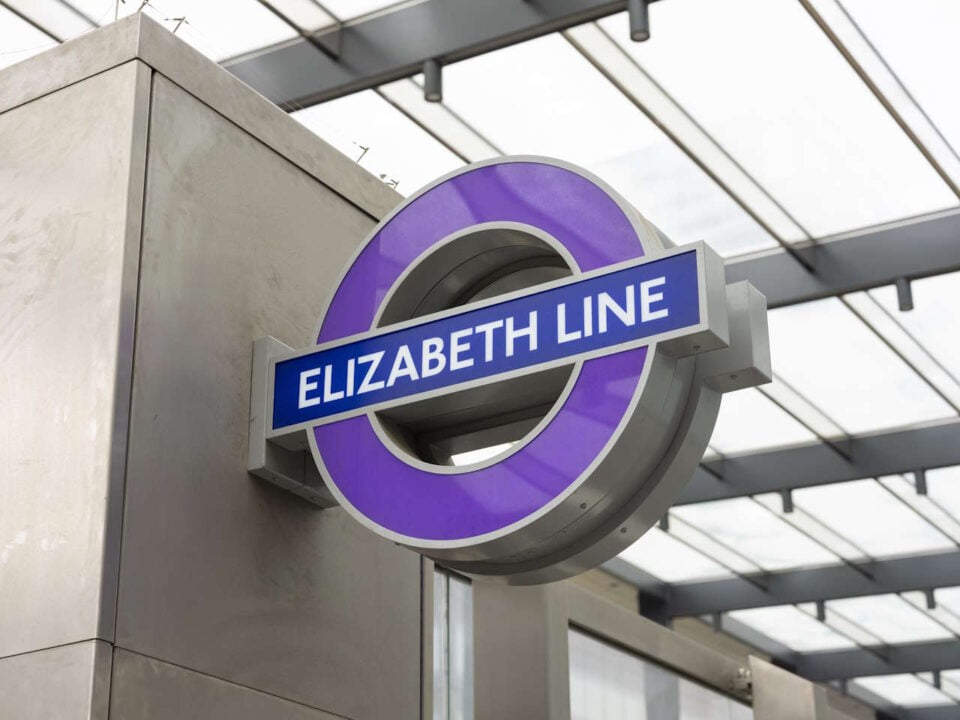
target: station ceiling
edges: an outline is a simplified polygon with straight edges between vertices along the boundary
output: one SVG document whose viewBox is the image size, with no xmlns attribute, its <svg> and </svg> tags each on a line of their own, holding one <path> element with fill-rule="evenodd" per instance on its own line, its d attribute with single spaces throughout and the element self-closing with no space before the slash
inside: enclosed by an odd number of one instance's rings
<svg viewBox="0 0 960 720">
<path fill-rule="evenodd" d="M 932 719 L 960 713 L 960 447 L 960 114 L 954 69 L 960 66 L 960 4 L 941 0 L 663 0 L 649 6 L 650 40 L 631 42 L 624 1 L 559 0 L 507 3 L 500 0 L 147 0 L 0 0 L 0 68 L 129 14 L 143 11 L 247 82 L 404 196 L 461 164 L 503 154 L 549 154 L 582 165 L 608 181 L 677 243 L 705 240 L 729 259 L 728 275 L 753 281 L 769 296 L 775 382 L 725 397 L 710 449 L 687 493 L 660 524 L 607 568 L 640 588 L 642 613 L 661 620 L 692 614 L 754 645 L 805 676 L 832 684 L 895 717 Z M 421 65 L 432 58 L 442 64 L 442 102 L 425 101 Z"/>
</svg>

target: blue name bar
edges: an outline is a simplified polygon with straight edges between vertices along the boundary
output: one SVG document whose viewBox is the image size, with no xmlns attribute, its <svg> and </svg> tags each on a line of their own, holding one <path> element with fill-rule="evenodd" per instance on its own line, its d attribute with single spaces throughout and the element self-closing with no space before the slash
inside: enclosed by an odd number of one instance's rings
<svg viewBox="0 0 960 720">
<path fill-rule="evenodd" d="M 388 328 L 317 348 L 275 363 L 272 428 L 274 432 L 301 425 L 330 422 L 373 409 L 395 405 L 446 389 L 529 372 L 581 358 L 613 353 L 648 342 L 650 338 L 698 326 L 701 321 L 697 250 L 692 250 L 567 281 L 499 302 L 455 310 L 393 329 Z"/>
</svg>

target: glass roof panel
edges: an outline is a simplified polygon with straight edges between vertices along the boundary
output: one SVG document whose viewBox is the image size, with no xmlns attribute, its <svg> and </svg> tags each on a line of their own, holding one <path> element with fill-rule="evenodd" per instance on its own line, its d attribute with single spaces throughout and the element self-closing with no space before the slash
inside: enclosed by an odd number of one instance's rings
<svg viewBox="0 0 960 720">
<path fill-rule="evenodd" d="M 673 517 L 670 523 L 669 534 L 733 571 L 739 573 L 754 573 L 760 571 L 761 567 L 741 553 L 727 546 L 719 539 L 685 522 L 677 517 Z"/>
<path fill-rule="evenodd" d="M 956 615 L 960 616 L 960 587 L 955 586 L 944 588 L 936 588 L 934 592 L 937 605 L 944 607 Z"/>
<path fill-rule="evenodd" d="M 891 286 L 874 289 L 869 292 L 893 317 L 906 330 L 951 373 L 954 379 L 960 378 L 960 334 L 954 330 L 956 322 L 956 308 L 960 307 L 960 273 L 950 273 L 911 282 L 914 305 L 914 309 L 907 312 L 899 312 L 895 287 Z"/>
<path fill-rule="evenodd" d="M 854 621 L 848 619 L 844 616 L 825 608 L 825 617 L 823 622 L 833 630 L 850 639 L 857 644 L 866 647 L 885 644 L 879 637 Z M 817 618 L 818 614 L 816 603 L 806 603 L 796 606 L 810 617 Z"/>
<path fill-rule="evenodd" d="M 791 605 L 731 611 L 729 616 L 793 650 L 800 652 L 810 652 L 854 648 L 856 643 Z"/>
<path fill-rule="evenodd" d="M 955 9 L 937 0 L 923 2 L 925 12 L 911 12 L 908 16 L 892 12 L 893 4 L 884 0 L 840 4 L 837 0 L 809 0 L 811 5 L 915 135 L 955 184 L 960 180 L 960 158 L 931 118 L 918 103 L 915 79 L 928 86 L 926 79 L 940 71 L 940 77 L 946 79 L 939 61 L 925 66 L 919 78 L 910 77 L 906 85 L 906 69 L 912 76 L 917 69 L 916 57 L 925 55 L 919 49 L 936 48 L 938 57 L 948 57 L 954 45 L 943 41 L 947 34 L 941 26 L 932 24 L 924 25 L 932 15 L 942 14 L 944 22 L 960 26 L 960 19 Z M 890 48 L 877 47 L 877 38 L 893 41 L 903 50 L 909 42 L 910 51 L 906 62 L 897 62 L 892 68 Z M 879 21 L 873 24 L 868 35 L 864 33 L 864 19 Z M 850 14 L 850 8 L 856 8 L 855 15 Z M 940 33 L 930 32 L 939 27 Z M 954 50 L 954 58 L 960 57 Z"/>
<path fill-rule="evenodd" d="M 727 577 L 732 577 L 733 573 L 719 564 L 656 527 L 654 527 L 618 556 L 636 567 L 666 582 L 686 582 Z"/>
<path fill-rule="evenodd" d="M 960 3 L 937 0 L 913 0 L 909 6 L 909 12 L 903 13 L 904 6 L 892 0 L 843 0 L 843 5 L 952 147 L 955 153 L 960 147 L 960 110 L 954 93 L 945 91 L 956 83 L 955 67 L 960 66 L 960 46 L 957 42 L 957 30 L 960 26 Z"/>
<path fill-rule="evenodd" d="M 926 474 L 928 490 L 928 497 L 953 518 L 960 521 L 960 465 L 951 467 L 928 470 Z"/>
<path fill-rule="evenodd" d="M 413 4 L 410 0 L 322 0 L 323 6 L 341 20 L 349 20 L 394 6 Z"/>
<path fill-rule="evenodd" d="M 671 514 L 699 529 L 709 536 L 748 558 L 765 570 L 776 570 L 811 565 L 837 563 L 838 557 L 786 523 L 780 517 L 748 497 L 725 500 L 673 507 Z"/>
<path fill-rule="evenodd" d="M 458 153 L 472 162 L 500 155 L 498 150 L 442 103 L 426 102 L 422 86 L 412 79 L 405 79 L 379 87 L 380 91 L 387 99 L 424 125 L 430 128 L 433 133 Z"/>
<path fill-rule="evenodd" d="M 815 442 L 818 437 L 757 390 L 751 389 L 725 394 L 721 402 L 719 416 L 710 441 L 711 446 L 723 454 L 732 454 L 808 442 Z"/>
<path fill-rule="evenodd" d="M 942 640 L 954 637 L 952 633 L 927 615 L 897 595 L 883 595 L 840 599 L 826 601 L 827 613 L 836 613 L 856 623 L 875 635 L 885 643 L 903 643 Z"/>
<path fill-rule="evenodd" d="M 6 0 L 6 4 L 11 8 L 29 19 L 57 38 L 62 41 L 75 37 L 90 29 L 92 25 L 80 14 L 71 9 L 69 5 L 58 0 Z"/>
<path fill-rule="evenodd" d="M 299 28 L 309 32 L 313 32 L 336 24 L 336 19 L 313 0 L 263 0 L 279 11 Z"/>
<path fill-rule="evenodd" d="M 951 698 L 931 685 L 911 674 L 899 674 L 856 678 L 852 682 L 896 705 L 905 707 L 953 704 Z"/>
<path fill-rule="evenodd" d="M 546 155 L 562 158 L 591 170 L 619 191 L 674 241 L 680 243 L 705 240 L 720 252 L 727 255 L 774 244 L 772 240 L 732 199 L 560 35 L 550 35 L 444 67 L 444 102 L 465 121 L 505 153 Z"/>
<path fill-rule="evenodd" d="M 943 590 L 936 590 L 935 594 L 936 602 L 933 608 L 927 608 L 927 598 L 924 592 L 914 591 L 901 593 L 901 597 L 913 606 L 926 614 L 939 623 L 951 632 L 960 635 L 960 616 L 944 604 L 937 596 Z"/>
<path fill-rule="evenodd" d="M 674 0 L 650 6 L 652 38 L 644 43 L 629 42 L 626 19 L 621 15 L 607 18 L 600 24 L 750 173 L 812 234 L 817 237 L 956 205 L 956 198 L 798 2 L 749 0 L 719 3 L 711 0 Z M 689 62 L 692 57 L 709 58 L 709 62 Z"/>
<path fill-rule="evenodd" d="M 119 16 L 124 17 L 142 11 L 210 58 L 219 61 L 286 40 L 297 36 L 297 32 L 256 0 L 153 0 L 141 7 L 142 0 L 129 0 L 119 5 Z M 76 0 L 75 6 L 88 16 L 102 24 L 113 21 L 115 2 L 102 0 Z"/>
<path fill-rule="evenodd" d="M 609 34 L 596 23 L 587 23 L 566 31 L 565 35 L 578 50 L 593 63 L 600 65 L 603 73 L 609 76 L 616 86 L 636 103 L 706 167 L 737 197 L 770 228 L 773 233 L 783 239 L 802 239 L 805 235 L 795 223 L 743 169 L 666 93 L 639 66 Z"/>
<path fill-rule="evenodd" d="M 893 475 L 877 478 L 880 483 L 913 509 L 919 513 L 939 530 L 956 543 L 960 543 L 960 522 L 939 503 L 929 495 L 921 495 L 917 493 L 914 479 L 899 475 Z"/>
<path fill-rule="evenodd" d="M 860 433 L 955 415 L 953 409 L 937 394 L 838 299 L 831 298 L 769 311 L 768 317 L 774 368 L 790 385 L 849 432 Z"/>
<path fill-rule="evenodd" d="M 800 508 L 795 507 L 792 513 L 782 513 L 783 499 L 779 493 L 766 493 L 754 496 L 754 500 L 762 504 L 773 512 L 779 513 L 780 518 L 834 553 L 839 557 L 853 561 L 861 561 L 869 558 L 860 548 L 841 535 L 835 532 Z"/>
<path fill-rule="evenodd" d="M 292 113 L 294 117 L 366 169 L 397 189 L 401 194 L 410 195 L 429 182 L 463 164 L 460 159 L 373 91 L 364 91 Z"/>
<path fill-rule="evenodd" d="M 874 480 L 861 480 L 793 490 L 794 504 L 853 542 L 874 557 L 892 556 L 944 550 L 956 547 L 951 541 Z"/>
<path fill-rule="evenodd" d="M 4 67 L 14 64 L 53 47 L 57 45 L 57 41 L 37 29 L 8 10 L 0 5 L 0 67 Z"/>
<path fill-rule="evenodd" d="M 876 301 L 870 294 L 863 292 L 844 296 L 843 301 L 866 323 L 877 332 L 918 372 L 940 393 L 942 397 L 956 409 L 960 406 L 960 384 L 943 365 L 936 360 L 905 328 L 899 321 L 899 311 L 895 314 Z"/>
<path fill-rule="evenodd" d="M 759 387 L 758 391 L 765 395 L 786 411 L 814 433 L 823 438 L 836 439 L 846 436 L 845 431 L 805 397 L 799 393 L 780 377 L 775 374 L 772 382 Z"/>
</svg>

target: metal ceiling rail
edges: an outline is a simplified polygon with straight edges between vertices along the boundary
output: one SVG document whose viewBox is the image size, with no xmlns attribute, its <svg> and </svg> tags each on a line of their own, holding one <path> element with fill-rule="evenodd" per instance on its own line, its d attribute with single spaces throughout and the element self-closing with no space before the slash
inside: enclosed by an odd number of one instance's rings
<svg viewBox="0 0 960 720">
<path fill-rule="evenodd" d="M 654 599 L 670 617 L 708 614 L 760 607 L 832 600 L 844 598 L 924 590 L 933 588 L 960 585 L 960 549 L 943 552 L 876 560 L 853 564 L 841 564 L 812 568 L 773 572 L 726 579 L 672 584 L 666 586 L 658 581 L 650 582 L 638 577 L 624 577 L 638 585 L 641 595 Z M 625 574 L 620 567 L 608 565 L 607 569 L 623 578 Z"/>
<path fill-rule="evenodd" d="M 847 680 L 859 677 L 907 673 L 926 672 L 956 668 L 960 668 L 960 642 L 954 639 L 939 641 L 933 641 L 888 645 L 876 648 L 858 648 L 798 654 L 794 659 L 793 666 L 794 672 L 812 681 Z M 954 706 L 954 713 L 959 710 Z"/>
<path fill-rule="evenodd" d="M 878 715 L 878 718 L 896 718 L 896 720 L 956 720 L 958 713 L 958 707 L 955 705 L 943 705 L 923 707 L 899 708 L 894 712 L 889 712 L 885 711 L 883 715 Z"/>
<path fill-rule="evenodd" d="M 722 460 L 708 462 L 698 469 L 676 505 L 690 504 L 814 486 L 852 480 L 960 464 L 960 418 L 941 423 L 910 427 L 869 434 L 852 436 L 841 443 L 849 458 L 820 442 L 773 450 L 726 457 Z"/>
<path fill-rule="evenodd" d="M 820 682 L 834 681 L 843 683 L 860 677 L 941 670 L 957 667 L 960 644 L 956 640 L 890 645 L 867 648 L 859 647 L 848 650 L 802 653 L 795 651 L 729 616 L 723 616 L 721 626 L 722 631 L 761 651 L 779 665 L 809 680 Z M 879 720 L 952 720 L 957 717 L 958 709 L 957 704 L 915 707 L 899 707 L 861 686 L 840 687 L 841 691 L 877 709 Z"/>
<path fill-rule="evenodd" d="M 954 209 L 822 239 L 812 243 L 798 243 L 795 250 L 813 266 L 815 272 L 808 272 L 784 251 L 771 251 L 744 256 L 728 262 L 726 268 L 728 284 L 748 279 L 767 297 L 768 307 L 775 308 L 892 284 L 899 278 L 915 279 L 960 270 L 960 210 Z"/>
<path fill-rule="evenodd" d="M 225 62 L 224 67 L 265 96 L 285 109 L 313 104 L 417 74 L 428 59 L 447 64 L 623 11 L 627 6 L 626 0 L 535 0 L 508 2 L 501 0 L 424 0 L 391 11 L 375 14 L 314 35 L 315 43 L 303 38 L 271 47 Z M 317 43 L 337 47 L 335 55 L 318 50 Z"/>
</svg>

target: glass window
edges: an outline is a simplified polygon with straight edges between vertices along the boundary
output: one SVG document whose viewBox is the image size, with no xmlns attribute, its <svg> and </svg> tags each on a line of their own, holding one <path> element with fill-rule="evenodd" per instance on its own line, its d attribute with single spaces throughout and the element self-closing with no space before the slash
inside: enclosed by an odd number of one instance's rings
<svg viewBox="0 0 960 720">
<path fill-rule="evenodd" d="M 864 479 L 815 487 L 798 489 L 793 492 L 794 504 L 819 520 L 839 534 L 849 539 L 873 557 L 891 556 L 950 549 L 956 546 L 949 539 L 893 494 L 871 479 Z"/>
<path fill-rule="evenodd" d="M 571 629 L 569 634 L 570 689 L 571 720 L 700 720 L 707 717 L 713 720 L 747 720 L 753 716 L 752 709 L 716 691 L 685 679 L 662 667 L 597 639 L 586 633 Z"/>
<path fill-rule="evenodd" d="M 795 651 L 802 652 L 810 652 L 852 648 L 856 646 L 853 641 L 792 605 L 787 605 L 731 611 L 729 616 Z"/>
<path fill-rule="evenodd" d="M 600 24 L 637 59 L 640 65 L 815 237 L 910 216 L 954 205 L 957 199 L 799 3 L 767 0 L 675 0 L 650 7 L 652 37 L 645 43 L 630 43 L 625 16 L 608 17 Z M 691 63 L 691 57 L 709 59 Z"/>
<path fill-rule="evenodd" d="M 621 192 L 639 211 L 677 243 L 705 240 L 723 254 L 732 254 L 774 245 L 772 239 L 710 178 L 570 44 L 561 35 L 550 35 L 444 67 L 444 102 L 467 123 L 505 153 L 534 154 L 558 157 L 588 168 Z"/>
<path fill-rule="evenodd" d="M 364 91 L 294 112 L 294 117 L 349 157 L 404 195 L 410 195 L 426 184 L 462 165 L 460 159 L 373 91 Z"/>
<path fill-rule="evenodd" d="M 433 720 L 473 720 L 473 637 L 472 590 L 470 582 L 461 576 L 442 570 L 436 570 L 434 574 L 433 665 Z"/>
<path fill-rule="evenodd" d="M 832 298 L 770 311 L 768 316 L 773 364 L 779 375 L 847 432 L 861 433 L 956 415 L 953 409 L 838 299 Z"/>
</svg>

